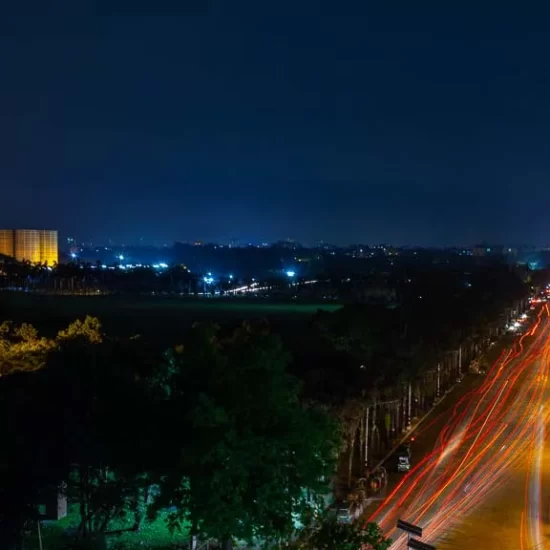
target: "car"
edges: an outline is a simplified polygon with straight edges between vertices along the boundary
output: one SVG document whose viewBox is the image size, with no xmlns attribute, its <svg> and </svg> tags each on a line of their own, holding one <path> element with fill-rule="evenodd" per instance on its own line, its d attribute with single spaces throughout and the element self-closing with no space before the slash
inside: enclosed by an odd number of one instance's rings
<svg viewBox="0 0 550 550">
<path fill-rule="evenodd" d="M 351 524 L 353 521 L 352 515 L 351 515 L 349 507 L 341 507 L 337 509 L 336 515 L 337 523 L 342 524 Z"/>
<path fill-rule="evenodd" d="M 406 472 L 410 471 L 411 467 L 411 462 L 410 464 L 412 454 L 410 444 L 403 444 L 398 448 L 397 453 L 397 472 Z"/>
<path fill-rule="evenodd" d="M 399 455 L 401 456 L 398 456 L 397 469 L 398 472 L 406 472 L 410 471 L 411 467 L 410 461 L 408 457 L 403 455 Z"/>
</svg>

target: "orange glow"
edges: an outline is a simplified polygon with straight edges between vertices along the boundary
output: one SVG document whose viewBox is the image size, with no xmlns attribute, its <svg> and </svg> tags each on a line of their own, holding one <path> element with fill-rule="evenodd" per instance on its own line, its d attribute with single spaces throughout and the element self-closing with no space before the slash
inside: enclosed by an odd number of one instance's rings
<svg viewBox="0 0 550 550">
<path fill-rule="evenodd" d="M 14 258 L 19 261 L 28 261 L 32 263 L 37 263 L 52 265 L 58 262 L 58 232 L 55 230 L 45 230 L 19 229 L 17 230 L 0 230 L 0 253 Z"/>
</svg>

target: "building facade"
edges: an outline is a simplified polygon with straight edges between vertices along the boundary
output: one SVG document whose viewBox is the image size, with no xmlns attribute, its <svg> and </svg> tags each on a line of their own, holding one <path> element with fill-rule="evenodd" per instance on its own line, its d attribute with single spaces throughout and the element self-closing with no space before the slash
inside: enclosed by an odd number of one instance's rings
<svg viewBox="0 0 550 550">
<path fill-rule="evenodd" d="M 0 254 L 10 257 L 15 257 L 14 246 L 14 234 L 13 230 L 0 230 Z"/>
<path fill-rule="evenodd" d="M 14 230 L 15 248 L 15 252 L 14 256 L 17 261 L 29 261 L 32 263 L 40 263 L 41 259 L 40 252 L 40 230 L 29 230 L 23 229 L 23 230 Z"/>
<path fill-rule="evenodd" d="M 28 261 L 32 263 L 38 263 L 52 265 L 58 262 L 58 232 L 54 230 L 16 229 L 18 230 L 0 230 L 0 253 L 14 258 L 19 261 Z"/>
<path fill-rule="evenodd" d="M 46 263 L 50 266 L 58 262 L 58 232 L 54 230 L 40 230 L 40 249 L 41 263 Z"/>
</svg>

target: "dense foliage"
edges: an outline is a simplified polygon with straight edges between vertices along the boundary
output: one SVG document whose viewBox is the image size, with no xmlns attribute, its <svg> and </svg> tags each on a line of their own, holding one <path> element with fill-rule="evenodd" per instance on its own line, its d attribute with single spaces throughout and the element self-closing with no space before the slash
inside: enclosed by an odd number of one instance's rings
<svg viewBox="0 0 550 550">
<path fill-rule="evenodd" d="M 410 271 L 402 282 L 395 282 L 401 305 L 393 308 L 370 304 L 350 304 L 333 313 L 321 311 L 315 316 L 311 324 L 298 332 L 282 330 L 295 359 L 294 366 L 296 374 L 306 381 L 306 390 L 312 399 L 336 405 L 367 392 L 382 392 L 423 374 L 427 369 L 431 369 L 453 350 L 464 344 L 483 347 L 496 327 L 503 329 L 507 316 L 514 310 L 518 310 L 530 294 L 529 272 L 513 269 L 507 265 L 467 271 L 442 268 Z"/>
<path fill-rule="evenodd" d="M 9 423 L 3 423 L 0 456 L 0 542 L 3 549 L 19 545 L 28 522 L 36 519 L 45 494 L 65 484 L 70 500 L 78 503 L 80 518 L 77 535 L 82 538 L 112 531 L 111 525 L 122 518 L 133 517 L 128 528 L 138 530 L 147 512 L 150 517 L 168 509 L 172 529 L 191 526 L 192 534 L 218 538 L 230 546 L 232 538 L 274 540 L 292 535 L 294 518 L 316 502 L 310 497 L 327 490 L 326 480 L 334 468 L 338 429 L 328 415 L 316 407 L 304 407 L 300 401 L 300 383 L 287 372 L 288 356 L 278 339 L 262 327 L 244 326 L 224 336 L 215 326 L 198 326 L 161 360 L 150 353 L 139 338 L 122 341 L 105 337 L 96 319 L 88 318 L 83 322 L 76 322 L 46 344 L 30 327 L 4 328 L 2 368 L 12 375 L 0 379 L 0 405 Z"/>
<path fill-rule="evenodd" d="M 388 550 L 392 543 L 391 539 L 384 537 L 383 533 L 378 525 L 374 523 L 368 523 L 364 526 L 359 522 L 349 524 L 343 523 L 339 523 L 333 515 L 328 514 L 324 514 L 317 521 L 304 530 L 303 537 L 300 547 L 305 550 Z"/>
</svg>

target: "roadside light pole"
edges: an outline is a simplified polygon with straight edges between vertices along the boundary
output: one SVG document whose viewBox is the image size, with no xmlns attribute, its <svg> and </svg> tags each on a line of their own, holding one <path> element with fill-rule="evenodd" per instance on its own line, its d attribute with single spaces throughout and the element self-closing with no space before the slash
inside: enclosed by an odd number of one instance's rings
<svg viewBox="0 0 550 550">
<path fill-rule="evenodd" d="M 368 466 L 368 456 L 369 436 L 370 432 L 369 428 L 370 414 L 369 416 L 370 411 L 370 407 L 366 407 L 365 418 L 365 430 L 364 453 L 364 464 L 365 470 Z"/>
<path fill-rule="evenodd" d="M 412 403 L 412 384 L 409 380 L 408 393 L 408 406 L 407 425 L 407 429 L 410 430 L 411 426 L 411 415 L 412 407 L 411 409 Z"/>
<path fill-rule="evenodd" d="M 296 285 L 296 283 L 293 283 L 294 279 L 294 278 L 296 274 L 294 270 L 287 270 L 285 273 L 290 282 L 289 283 L 289 288 L 292 292 L 292 289 L 293 285 Z"/>
</svg>

